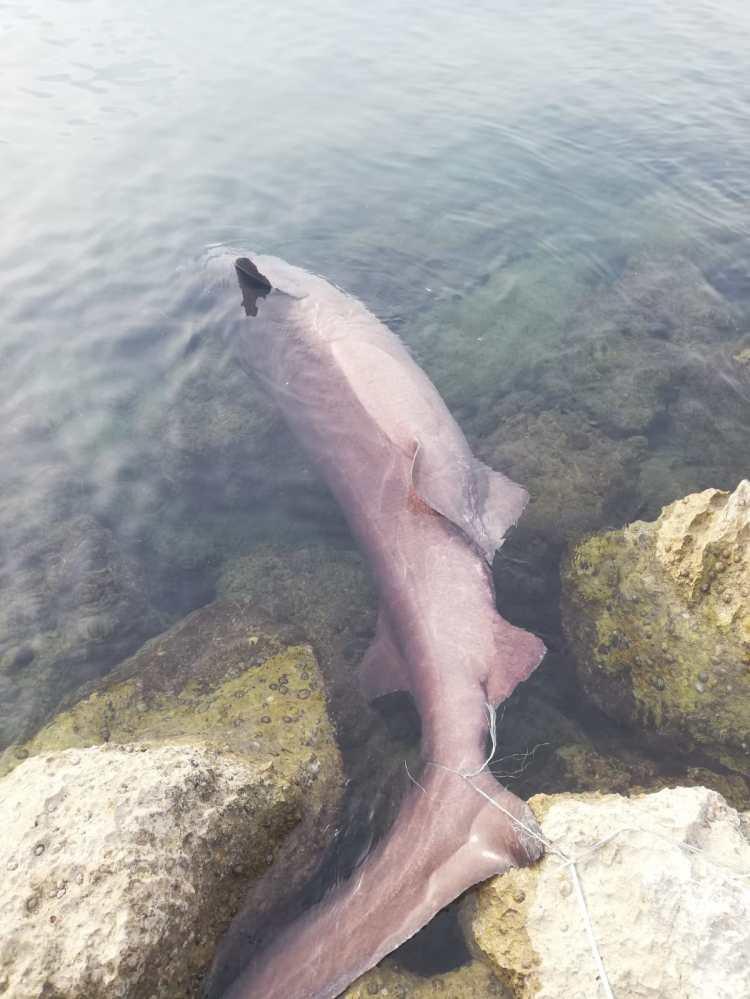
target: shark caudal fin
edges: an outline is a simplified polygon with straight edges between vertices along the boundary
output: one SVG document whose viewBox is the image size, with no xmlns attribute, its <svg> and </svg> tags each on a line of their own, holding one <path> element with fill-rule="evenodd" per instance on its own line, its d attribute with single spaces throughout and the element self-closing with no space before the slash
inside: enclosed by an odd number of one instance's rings
<svg viewBox="0 0 750 999">
<path fill-rule="evenodd" d="M 392 830 L 347 881 L 336 886 L 323 900 L 278 934 L 266 950 L 256 955 L 225 992 L 227 971 L 235 966 L 223 954 L 214 968 L 211 995 L 228 999 L 331 999 L 342 994 L 348 985 L 428 923 L 436 913 L 472 886 L 512 867 L 532 863 L 543 854 L 543 838 L 527 805 L 484 772 L 469 780 L 443 769 L 428 766 L 420 776 L 421 783 L 407 794 Z"/>
</svg>

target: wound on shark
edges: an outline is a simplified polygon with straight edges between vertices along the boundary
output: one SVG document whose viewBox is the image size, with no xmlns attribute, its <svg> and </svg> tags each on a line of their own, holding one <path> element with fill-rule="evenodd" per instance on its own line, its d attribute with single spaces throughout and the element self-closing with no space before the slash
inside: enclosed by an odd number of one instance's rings
<svg viewBox="0 0 750 999">
<path fill-rule="evenodd" d="M 390 831 L 351 876 L 279 934 L 248 965 L 239 919 L 219 950 L 212 975 L 211 994 L 234 999 L 326 999 L 339 995 L 350 983 L 422 928 L 433 916 L 471 886 L 491 876 L 537 859 L 541 851 L 534 819 L 527 805 L 497 782 L 486 767 L 487 716 L 539 665 L 545 651 L 541 640 L 507 622 L 497 613 L 490 566 L 494 553 L 526 507 L 526 490 L 476 459 L 437 390 L 395 334 L 358 301 L 317 276 L 272 257 L 256 256 L 233 262 L 242 295 L 240 319 L 232 324 L 242 364 L 263 382 L 337 500 L 372 571 L 380 599 L 376 634 L 361 666 L 363 688 L 371 699 L 400 689 L 412 693 L 422 724 L 422 766 Z M 237 285 L 228 278 L 232 263 L 224 258 L 223 286 Z"/>
</svg>

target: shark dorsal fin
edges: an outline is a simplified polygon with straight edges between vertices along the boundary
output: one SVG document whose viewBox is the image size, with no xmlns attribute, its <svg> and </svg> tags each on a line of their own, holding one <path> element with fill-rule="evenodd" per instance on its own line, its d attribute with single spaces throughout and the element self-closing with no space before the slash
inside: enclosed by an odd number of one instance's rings
<svg viewBox="0 0 750 999">
<path fill-rule="evenodd" d="M 250 317 L 256 316 L 258 311 L 257 302 L 259 298 L 265 298 L 273 289 L 269 280 L 260 272 L 255 264 L 248 258 L 238 258 L 235 262 L 235 270 L 243 298 L 243 307 L 246 315 Z"/>
</svg>

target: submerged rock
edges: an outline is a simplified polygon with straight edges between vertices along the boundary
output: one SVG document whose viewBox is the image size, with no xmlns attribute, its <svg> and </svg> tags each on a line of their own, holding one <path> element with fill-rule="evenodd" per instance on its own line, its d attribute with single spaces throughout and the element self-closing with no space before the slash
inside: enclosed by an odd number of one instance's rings
<svg viewBox="0 0 750 999">
<path fill-rule="evenodd" d="M 353 551 L 321 545 L 311 545 L 282 548 L 263 545 L 250 554 L 226 562 L 216 588 L 222 597 L 247 600 L 265 612 L 275 621 L 286 622 L 293 633 L 302 635 L 313 644 L 320 662 L 337 727 L 339 739 L 345 750 L 352 746 L 361 746 L 372 733 L 373 716 L 358 688 L 357 669 L 374 633 L 376 604 L 373 588 L 361 556 Z"/>
<path fill-rule="evenodd" d="M 551 539 L 564 542 L 658 509 L 676 495 L 716 484 L 727 488 L 750 463 L 750 417 L 747 404 L 750 370 L 746 361 L 747 321 L 738 305 L 709 282 L 699 267 L 685 256 L 640 254 L 614 262 L 606 279 L 584 268 L 576 273 L 574 260 L 541 262 L 539 257 L 518 258 L 498 270 L 488 283 L 424 320 L 425 328 L 410 334 L 414 346 L 423 351 L 425 364 L 480 457 L 528 487 L 532 499 L 522 523 Z"/>
<path fill-rule="evenodd" d="M 539 796 L 530 800 L 547 840 L 576 863 L 588 915 L 611 989 L 618 999 L 736 999 L 750 993 L 750 815 L 735 813 L 717 793 L 700 788 L 677 788 L 629 799 L 613 795 Z M 599 998 L 603 993 L 572 872 L 551 849 L 539 864 L 492 879 L 468 895 L 462 910 L 462 922 L 474 951 L 491 966 L 517 999 Z"/>
<path fill-rule="evenodd" d="M 299 800 L 274 771 L 272 761 L 253 763 L 197 746 L 131 745 L 69 750 L 28 759 L 0 782 L 0 814 L 3 832 L 0 848 L 3 888 L 0 898 L 0 991 L 19 999 L 53 995 L 58 999 L 152 996 L 166 999 L 198 995 L 200 980 L 221 932 L 241 903 L 247 878 L 265 871 L 276 846 L 299 820 Z"/>
<path fill-rule="evenodd" d="M 444 999 L 489 999 L 493 997 L 507 998 L 507 991 L 485 962 L 475 961 L 448 972 L 424 977 L 400 968 L 392 961 L 387 960 L 364 975 L 343 993 L 342 999 L 369 999 L 373 996 L 389 997 L 393 999 L 425 999 L 439 995 Z"/>
<path fill-rule="evenodd" d="M 143 541 L 142 552 L 155 588 L 168 604 L 184 588 L 187 598 L 181 606 L 187 610 L 209 599 L 221 563 L 272 539 L 302 541 L 347 531 L 341 514 L 261 384 L 241 369 L 233 352 L 232 331 L 212 318 L 211 305 L 215 290 L 210 269 L 192 261 L 173 276 L 171 314 L 176 317 L 175 346 L 180 339 L 183 351 L 171 353 L 169 368 L 162 374 L 166 393 L 149 393 L 134 412 L 131 430 L 137 451 L 131 460 L 153 496 L 148 509 L 141 510 L 134 526 Z M 127 489 L 121 488 L 116 496 L 120 505 L 127 501 Z M 129 511 L 119 505 L 116 516 L 127 520 Z"/>
<path fill-rule="evenodd" d="M 529 489 L 532 501 L 522 523 L 523 529 L 540 531 L 543 535 L 558 542 L 581 535 L 607 522 L 620 505 L 632 503 L 633 494 L 632 483 L 637 480 L 638 466 L 647 452 L 648 442 L 642 434 L 633 434 L 623 439 L 613 439 L 586 415 L 549 410 L 538 414 L 516 413 L 503 420 L 496 430 L 482 441 L 482 451 L 494 468 L 512 469 L 514 477 Z"/>
<path fill-rule="evenodd" d="M 606 739 L 598 749 L 584 737 L 578 741 L 555 747 L 534 781 L 536 793 L 553 794 L 562 791 L 612 793 L 627 795 L 659 790 L 676 785 L 707 787 L 720 793 L 732 807 L 742 810 L 750 809 L 750 781 L 738 773 L 718 772 L 702 767 L 687 766 L 674 759 L 657 761 L 622 739 L 616 744 Z"/>
<path fill-rule="evenodd" d="M 573 680 L 568 681 L 569 700 L 559 701 L 537 685 L 533 677 L 530 682 L 517 689 L 499 714 L 497 727 L 498 747 L 492 768 L 498 779 L 525 800 L 536 794 L 598 792 L 628 795 L 677 786 L 703 786 L 719 792 L 732 806 L 740 811 L 750 809 L 750 777 L 718 767 L 700 766 L 683 752 L 666 752 L 664 746 L 650 747 L 639 733 L 636 737 L 583 702 Z"/>
<path fill-rule="evenodd" d="M 37 530 L 21 536 L 10 530 L 3 537 L 15 541 L 0 559 L 0 587 L 4 596 L 0 604 L 0 748 L 26 736 L 76 687 L 103 674 L 164 626 L 165 620 L 150 606 L 147 580 L 143 567 L 125 553 L 112 533 L 90 514 L 48 523 L 37 523 Z"/>
<path fill-rule="evenodd" d="M 747 773 L 750 744 L 750 482 L 743 480 L 733 493 L 711 489 L 672 503 L 654 523 L 635 522 L 624 529 L 590 538 L 575 548 L 563 573 L 563 610 L 565 627 L 576 654 L 579 676 L 585 691 L 604 712 L 643 731 L 652 741 L 666 741 L 685 751 L 697 749 L 728 767 Z"/>
</svg>

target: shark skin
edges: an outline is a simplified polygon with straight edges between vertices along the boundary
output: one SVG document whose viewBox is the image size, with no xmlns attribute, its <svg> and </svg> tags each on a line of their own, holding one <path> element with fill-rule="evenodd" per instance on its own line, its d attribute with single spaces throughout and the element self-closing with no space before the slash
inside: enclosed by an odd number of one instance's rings
<svg viewBox="0 0 750 999">
<path fill-rule="evenodd" d="M 476 460 L 442 398 L 397 337 L 359 302 L 323 279 L 273 257 L 253 256 L 235 261 L 246 316 L 230 323 L 244 365 L 264 383 L 339 503 L 374 575 L 380 602 L 376 635 L 362 665 L 362 685 L 371 698 L 396 690 L 410 690 L 421 718 L 423 769 L 407 794 L 392 829 L 350 877 L 275 937 L 269 947 L 243 966 L 241 916 L 217 952 L 208 994 L 233 999 L 330 999 L 424 926 L 441 909 L 478 881 L 537 859 L 542 851 L 530 809 L 484 770 L 489 713 L 540 663 L 546 649 L 538 638 L 507 623 L 496 611 L 489 561 L 528 501 L 524 489 Z"/>
</svg>

